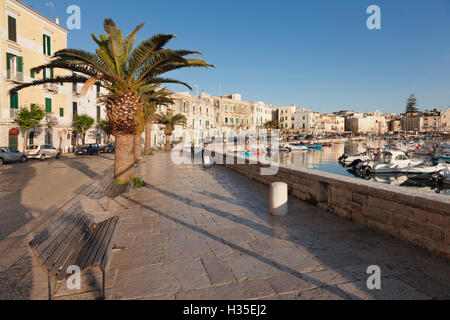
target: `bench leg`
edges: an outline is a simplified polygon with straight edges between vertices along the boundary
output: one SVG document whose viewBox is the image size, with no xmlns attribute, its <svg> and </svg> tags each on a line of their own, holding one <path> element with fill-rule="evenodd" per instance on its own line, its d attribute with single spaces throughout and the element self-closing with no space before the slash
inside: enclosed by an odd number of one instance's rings
<svg viewBox="0 0 450 320">
<path fill-rule="evenodd" d="M 103 299 L 106 300 L 106 271 L 102 270 L 102 285 Z"/>
<path fill-rule="evenodd" d="M 52 287 L 51 278 L 49 274 L 48 276 L 48 284 L 49 300 L 55 300 L 55 297 L 57 289 L 57 281 L 55 278 L 54 284 Z"/>
</svg>

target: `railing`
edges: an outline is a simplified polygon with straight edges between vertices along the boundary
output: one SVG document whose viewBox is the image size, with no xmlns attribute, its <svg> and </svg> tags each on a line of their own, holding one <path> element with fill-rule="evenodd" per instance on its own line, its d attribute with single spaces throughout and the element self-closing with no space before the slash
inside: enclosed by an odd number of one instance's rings
<svg viewBox="0 0 450 320">
<path fill-rule="evenodd" d="M 16 118 L 19 111 L 18 109 L 10 109 L 10 119 L 14 119 Z"/>
<path fill-rule="evenodd" d="M 7 80 L 18 82 L 23 82 L 23 74 L 24 73 L 13 70 L 7 70 Z"/>
</svg>

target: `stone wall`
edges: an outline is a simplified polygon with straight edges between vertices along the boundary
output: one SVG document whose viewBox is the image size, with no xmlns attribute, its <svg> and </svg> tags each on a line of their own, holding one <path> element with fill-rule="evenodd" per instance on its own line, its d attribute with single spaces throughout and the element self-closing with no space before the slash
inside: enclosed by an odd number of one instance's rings
<svg viewBox="0 0 450 320">
<path fill-rule="evenodd" d="M 403 240 L 439 255 L 450 259 L 450 196 L 442 195 L 413 189 L 394 186 L 311 170 L 281 165 L 277 175 L 273 176 L 260 176 L 261 164 L 249 164 L 245 165 L 234 164 L 226 166 L 255 180 L 268 185 L 273 182 L 283 181 L 287 183 L 291 195 L 338 215 L 355 221 L 368 227 Z"/>
</svg>

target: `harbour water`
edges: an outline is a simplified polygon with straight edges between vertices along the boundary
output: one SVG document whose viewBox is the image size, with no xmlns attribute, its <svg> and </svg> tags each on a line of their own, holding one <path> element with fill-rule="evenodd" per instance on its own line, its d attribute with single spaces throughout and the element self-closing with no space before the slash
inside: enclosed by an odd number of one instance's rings
<svg viewBox="0 0 450 320">
<path fill-rule="evenodd" d="M 343 153 L 356 154 L 365 151 L 365 142 L 349 142 L 347 143 L 334 144 L 330 147 L 324 147 L 321 149 L 311 149 L 307 151 L 295 151 L 288 153 L 280 152 L 280 163 L 290 165 L 295 167 L 311 169 L 336 174 L 353 177 L 356 179 L 363 179 L 352 173 L 349 169 L 344 167 L 338 163 L 338 159 Z M 386 175 L 382 176 L 378 175 L 373 177 L 366 177 L 365 179 L 382 183 L 393 184 L 403 187 L 415 188 L 430 192 L 438 192 L 444 194 L 450 195 L 450 189 L 435 190 L 431 182 L 425 179 L 417 180 L 413 179 L 409 179 L 405 176 L 399 175 Z M 386 141 L 380 140 L 378 141 L 372 141 L 366 142 L 370 147 L 379 148 L 386 146 Z"/>
</svg>

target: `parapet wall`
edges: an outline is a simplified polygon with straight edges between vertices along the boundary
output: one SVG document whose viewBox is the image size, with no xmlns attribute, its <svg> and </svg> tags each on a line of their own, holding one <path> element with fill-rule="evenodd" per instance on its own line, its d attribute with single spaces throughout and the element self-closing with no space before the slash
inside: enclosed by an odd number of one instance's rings
<svg viewBox="0 0 450 320">
<path fill-rule="evenodd" d="M 291 195 L 338 215 L 355 221 L 368 227 L 387 234 L 423 248 L 450 260 L 450 196 L 368 181 L 312 170 L 290 167 L 292 166 L 281 165 L 277 174 L 273 176 L 262 176 L 260 172 L 262 164 L 246 164 L 226 164 L 226 166 L 251 178 L 262 183 L 269 185 L 273 182 L 284 182 L 288 184 Z"/>
</svg>

